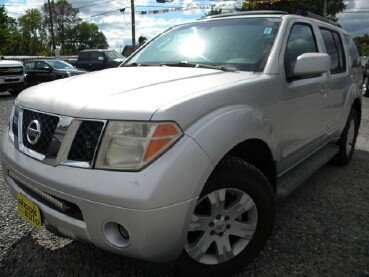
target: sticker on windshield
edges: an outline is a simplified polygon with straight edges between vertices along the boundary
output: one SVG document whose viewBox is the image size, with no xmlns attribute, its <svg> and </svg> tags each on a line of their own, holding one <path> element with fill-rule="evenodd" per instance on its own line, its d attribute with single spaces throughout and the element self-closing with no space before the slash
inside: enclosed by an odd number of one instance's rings
<svg viewBox="0 0 369 277">
<path fill-rule="evenodd" d="M 272 28 L 271 27 L 267 27 L 266 29 L 265 27 L 263 34 L 266 35 L 270 35 L 272 32 Z"/>
</svg>

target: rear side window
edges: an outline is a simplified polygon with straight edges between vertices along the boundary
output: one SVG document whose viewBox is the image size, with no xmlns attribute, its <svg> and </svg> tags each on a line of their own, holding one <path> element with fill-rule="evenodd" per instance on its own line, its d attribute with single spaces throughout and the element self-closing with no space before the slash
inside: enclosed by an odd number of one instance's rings
<svg viewBox="0 0 369 277">
<path fill-rule="evenodd" d="M 351 57 L 351 67 L 358 68 L 362 67 L 361 66 L 361 61 L 359 53 L 357 48 L 351 36 L 345 35 L 345 38 L 349 49 L 349 53 Z"/>
<path fill-rule="evenodd" d="M 99 52 L 101 51 L 95 51 L 97 52 L 92 52 L 91 57 L 91 61 L 102 61 L 104 60 L 104 56 L 103 53 Z"/>
<path fill-rule="evenodd" d="M 320 29 L 326 49 L 331 59 L 331 73 L 334 74 L 341 73 L 346 71 L 346 63 L 343 46 L 342 41 L 340 36 L 337 32 L 322 28 Z"/>
<path fill-rule="evenodd" d="M 26 62 L 25 65 L 25 69 L 28 70 L 34 70 L 35 68 L 35 62 L 33 61 L 31 62 Z"/>
<path fill-rule="evenodd" d="M 80 52 L 79 57 L 78 56 L 79 61 L 90 61 L 91 59 L 91 52 Z"/>
<path fill-rule="evenodd" d="M 286 75 L 287 79 L 293 77 L 293 71 L 295 64 L 297 60 L 297 57 L 305 53 L 312 53 L 317 52 L 316 40 L 312 29 L 310 25 L 306 24 L 295 24 L 292 28 L 287 42 L 285 55 L 284 59 Z"/>
</svg>

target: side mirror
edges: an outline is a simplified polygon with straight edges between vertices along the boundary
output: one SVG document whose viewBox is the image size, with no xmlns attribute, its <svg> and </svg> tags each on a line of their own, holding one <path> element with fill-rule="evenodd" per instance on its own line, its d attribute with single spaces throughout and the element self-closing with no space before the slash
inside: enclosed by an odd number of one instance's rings
<svg viewBox="0 0 369 277">
<path fill-rule="evenodd" d="M 329 55 L 325 53 L 305 53 L 299 56 L 298 55 L 293 71 L 293 75 L 299 77 L 311 75 L 319 75 L 326 72 L 330 70 L 331 64 L 331 60 Z"/>
</svg>

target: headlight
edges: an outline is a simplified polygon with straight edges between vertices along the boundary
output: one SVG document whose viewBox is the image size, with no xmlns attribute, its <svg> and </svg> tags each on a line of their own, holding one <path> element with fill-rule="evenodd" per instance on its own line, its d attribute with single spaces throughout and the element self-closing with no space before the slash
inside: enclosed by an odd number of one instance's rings
<svg viewBox="0 0 369 277">
<path fill-rule="evenodd" d="M 18 131 L 18 116 L 19 112 L 17 108 L 17 111 L 16 108 L 14 104 L 13 103 L 11 110 L 10 117 L 9 115 L 8 128 L 9 128 L 8 131 L 9 136 L 14 143 L 14 132 L 15 130 L 17 135 Z"/>
<path fill-rule="evenodd" d="M 182 131 L 175 123 L 165 122 L 156 123 L 140 122 L 128 122 L 110 121 L 106 128 L 96 160 L 95 168 L 103 169 L 124 170 L 139 170 L 164 152 L 178 140 L 182 135 Z"/>
</svg>

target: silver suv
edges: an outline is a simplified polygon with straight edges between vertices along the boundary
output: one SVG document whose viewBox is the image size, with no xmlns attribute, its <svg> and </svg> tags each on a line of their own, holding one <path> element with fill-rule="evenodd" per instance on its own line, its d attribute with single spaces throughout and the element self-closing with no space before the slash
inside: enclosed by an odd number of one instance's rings
<svg viewBox="0 0 369 277">
<path fill-rule="evenodd" d="M 55 81 L 27 89 L 16 98 L 10 117 L 8 133 L 1 140 L 1 155 L 4 177 L 18 204 L 18 213 L 39 229 L 43 226 L 74 239 L 89 241 L 100 248 L 123 255 L 153 262 L 174 262 L 178 271 L 185 276 L 229 275 L 241 269 L 259 253 L 267 241 L 273 227 L 276 195 L 285 196 L 326 163 L 346 164 L 351 160 L 361 119 L 361 71 L 359 55 L 351 37 L 336 25 L 309 17 L 278 12 L 261 12 L 217 16 L 174 27 L 147 43 L 120 67 Z"/>
</svg>

